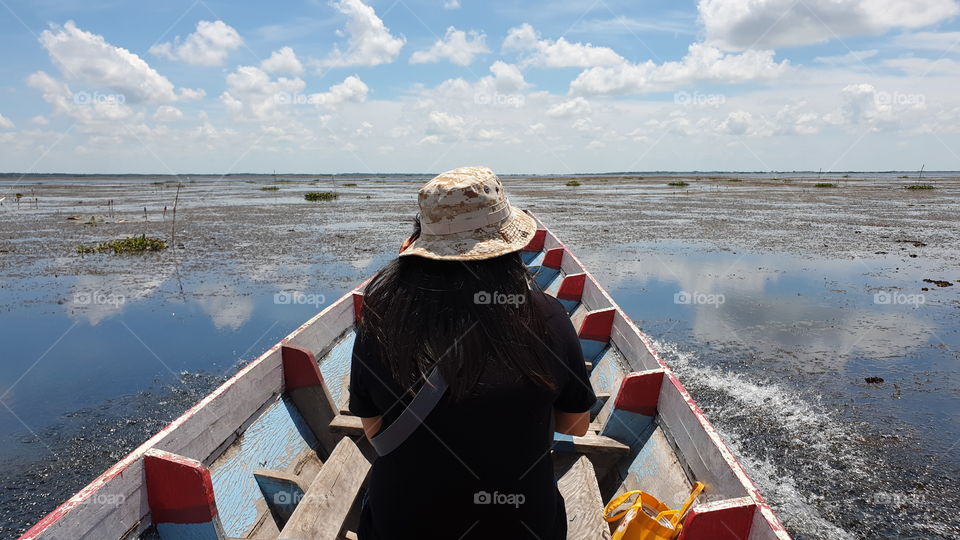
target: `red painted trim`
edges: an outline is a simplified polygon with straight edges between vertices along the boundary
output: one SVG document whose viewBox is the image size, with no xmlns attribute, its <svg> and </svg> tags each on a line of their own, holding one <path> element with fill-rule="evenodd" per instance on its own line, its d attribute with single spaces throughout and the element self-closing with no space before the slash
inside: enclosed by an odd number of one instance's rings
<svg viewBox="0 0 960 540">
<path fill-rule="evenodd" d="M 562 260 L 564 255 L 565 249 L 561 247 L 562 248 L 554 248 L 547 251 L 541 265 L 544 267 L 555 269 L 560 269 Z"/>
<path fill-rule="evenodd" d="M 557 298 L 572 301 L 580 301 L 583 293 L 586 277 L 584 273 L 567 275 L 563 280 L 557 292 Z"/>
<path fill-rule="evenodd" d="M 206 523 L 212 521 L 218 514 L 209 470 L 197 461 L 166 452 L 151 450 L 144 457 L 144 471 L 152 523 Z"/>
<path fill-rule="evenodd" d="M 749 504 L 724 508 L 712 509 L 701 512 L 695 508 L 689 511 L 684 521 L 678 540 L 699 540 L 703 539 L 716 540 L 748 540 L 752 526 L 754 514 L 758 508 L 756 504 Z"/>
<path fill-rule="evenodd" d="M 285 387 L 286 391 L 307 387 L 319 386 L 323 384 L 323 379 L 314 356 L 310 351 L 300 347 L 288 345 L 284 345 L 281 349 Z"/>
<path fill-rule="evenodd" d="M 538 252 L 543 249 L 547 231 L 544 229 L 537 229 L 533 237 L 530 241 L 521 251 L 531 251 Z"/>
<path fill-rule="evenodd" d="M 596 341 L 609 342 L 616 311 L 614 308 L 607 308 L 588 313 L 584 319 L 578 332 L 578 336 L 582 339 L 588 339 Z"/>
<path fill-rule="evenodd" d="M 659 397 L 663 382 L 664 371 L 658 371 L 629 374 L 623 379 L 614 404 L 615 408 L 649 416 L 656 416 Z"/>
<path fill-rule="evenodd" d="M 361 292 L 355 291 L 352 294 L 354 310 L 354 322 L 359 323 L 361 318 L 364 295 L 365 294 Z"/>
</svg>

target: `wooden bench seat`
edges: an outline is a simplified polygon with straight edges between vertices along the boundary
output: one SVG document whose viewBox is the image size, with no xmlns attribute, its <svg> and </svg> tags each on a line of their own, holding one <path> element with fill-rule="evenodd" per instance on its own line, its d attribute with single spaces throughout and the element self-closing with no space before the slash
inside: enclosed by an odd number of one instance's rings
<svg viewBox="0 0 960 540">
<path fill-rule="evenodd" d="M 345 524 L 357 497 L 365 483 L 370 470 L 370 463 L 353 441 L 348 438 L 342 438 L 307 490 L 280 533 L 278 540 L 335 540 L 341 537 Z"/>
<path fill-rule="evenodd" d="M 609 540 L 611 536 L 609 527 L 603 518 L 602 511 L 604 506 L 593 467 L 587 457 L 581 455 L 561 477 L 558 481 L 558 488 L 565 501 L 567 517 L 567 539 L 572 540 Z"/>
</svg>

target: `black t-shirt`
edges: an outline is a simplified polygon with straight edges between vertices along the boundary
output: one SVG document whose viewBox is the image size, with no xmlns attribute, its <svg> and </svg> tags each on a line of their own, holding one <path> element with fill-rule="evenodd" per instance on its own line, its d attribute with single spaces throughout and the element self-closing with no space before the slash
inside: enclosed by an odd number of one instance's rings
<svg viewBox="0 0 960 540">
<path fill-rule="evenodd" d="M 545 315 L 549 336 L 545 343 L 557 389 L 552 390 L 486 369 L 476 390 L 467 398 L 455 403 L 447 393 L 416 431 L 393 452 L 374 461 L 358 533 L 360 540 L 427 539 L 500 539 L 539 538 L 543 540 L 566 539 L 566 517 L 564 505 L 556 485 L 550 451 L 553 436 L 552 409 L 574 413 L 588 411 L 597 400 L 587 374 L 578 337 L 564 309 L 556 299 L 539 293 L 530 293 Z M 384 427 L 393 422 L 411 398 L 400 399 L 402 391 L 362 335 L 356 337 L 350 379 L 350 413 L 360 417 L 383 416 Z"/>
</svg>

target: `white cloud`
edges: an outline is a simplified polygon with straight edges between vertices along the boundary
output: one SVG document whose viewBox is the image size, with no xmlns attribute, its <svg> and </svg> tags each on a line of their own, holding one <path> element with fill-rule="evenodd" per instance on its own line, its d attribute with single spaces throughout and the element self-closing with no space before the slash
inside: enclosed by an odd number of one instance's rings
<svg viewBox="0 0 960 540">
<path fill-rule="evenodd" d="M 197 23 L 196 30 L 182 40 L 178 35 L 174 41 L 156 45 L 150 48 L 150 53 L 167 59 L 183 61 L 189 64 L 207 66 L 219 66 L 223 64 L 230 52 L 241 46 L 244 41 L 236 30 L 220 20 L 211 22 L 202 20 Z"/>
<path fill-rule="evenodd" d="M 181 110 L 175 107 L 167 105 L 163 105 L 158 107 L 153 116 L 153 119 L 159 122 L 170 122 L 179 120 L 184 116 Z"/>
<path fill-rule="evenodd" d="M 482 78 L 480 83 L 490 85 L 500 91 L 505 91 L 509 92 L 522 90 L 530 86 L 525 80 L 522 72 L 517 66 L 500 61 L 496 61 L 490 66 L 489 70 L 494 75 Z"/>
<path fill-rule="evenodd" d="M 523 25 L 510 29 L 503 43 L 503 50 L 508 51 L 518 51 L 522 56 L 521 65 L 553 68 L 574 67 L 614 66 L 627 61 L 611 48 L 589 44 L 571 43 L 562 37 L 556 40 L 540 39 L 540 35 L 530 24 L 524 23 Z"/>
<path fill-rule="evenodd" d="M 553 117 L 558 117 L 579 116 L 590 113 L 591 109 L 589 102 L 581 96 L 574 99 L 560 103 L 547 110 L 547 115 Z"/>
<path fill-rule="evenodd" d="M 273 52 L 271 56 L 262 62 L 260 66 L 264 71 L 271 73 L 281 73 L 286 74 L 299 75 L 304 72 L 304 68 L 291 47 L 285 47 Z"/>
<path fill-rule="evenodd" d="M 180 88 L 178 95 L 178 99 L 181 101 L 192 101 L 199 100 L 206 96 L 206 91 L 201 88 L 196 89 L 184 88 Z"/>
<path fill-rule="evenodd" d="M 413 64 L 428 63 L 436 63 L 444 58 L 457 65 L 466 66 L 471 64 L 476 56 L 490 52 L 485 43 L 486 36 L 482 33 L 472 30 L 469 33 L 449 26 L 443 38 L 435 42 L 430 49 L 413 52 L 409 62 Z"/>
<path fill-rule="evenodd" d="M 901 103 L 893 97 L 898 94 L 878 90 L 873 84 L 865 83 L 849 84 L 841 90 L 841 103 L 838 110 L 825 116 L 824 120 L 828 123 L 841 126 L 850 126 L 860 131 L 865 127 L 872 131 L 881 131 L 899 128 L 900 123 L 900 116 L 905 113 L 910 114 L 926 108 L 922 100 L 915 103 Z"/>
<path fill-rule="evenodd" d="M 465 125 L 465 120 L 460 116 L 454 115 L 441 111 L 434 111 L 429 114 L 428 119 L 428 133 L 446 135 L 457 135 L 462 131 Z"/>
<path fill-rule="evenodd" d="M 364 102 L 370 89 L 363 81 L 355 76 L 349 76 L 342 82 L 331 86 L 327 92 L 317 93 L 305 93 L 306 83 L 301 79 L 280 77 L 274 81 L 266 72 L 255 66 L 240 66 L 227 77 L 227 90 L 220 96 L 220 100 L 226 108 L 241 118 L 259 121 L 277 121 L 289 119 L 301 111 L 311 107 L 328 109 L 346 102 Z"/>
<path fill-rule="evenodd" d="M 348 17 L 345 33 L 347 37 L 347 51 L 342 51 L 339 46 L 335 46 L 334 51 L 325 59 L 318 62 L 320 67 L 373 66 L 393 62 L 406 42 L 405 38 L 393 36 L 373 8 L 365 4 L 360 0 L 341 0 L 333 4 L 335 8 Z"/>
<path fill-rule="evenodd" d="M 445 0 L 442 7 L 447 10 L 454 10 L 460 8 L 461 4 L 460 0 Z"/>
<path fill-rule="evenodd" d="M 330 87 L 328 92 L 311 94 L 310 99 L 314 104 L 320 107 L 332 107 L 345 102 L 349 102 L 362 103 L 366 100 L 369 90 L 368 86 L 358 77 L 354 76 L 349 76 L 342 82 Z"/>
<path fill-rule="evenodd" d="M 738 110 L 730 113 L 724 121 L 720 124 L 720 129 L 725 132 L 734 135 L 745 135 L 753 122 L 753 116 L 749 111 Z"/>
<path fill-rule="evenodd" d="M 286 116 L 294 102 L 294 97 L 302 95 L 306 85 L 304 81 L 298 78 L 291 79 L 282 77 L 273 81 L 266 72 L 255 66 L 240 66 L 226 77 L 227 89 L 221 94 L 220 99 L 227 109 L 239 117 L 261 121 L 276 119 Z"/>
<path fill-rule="evenodd" d="M 49 120 L 45 116 L 41 115 L 37 115 L 31 118 L 31 123 L 36 125 L 43 126 L 49 125 Z"/>
<path fill-rule="evenodd" d="M 0 114 L 0 128 L 5 129 L 13 129 L 15 126 L 13 122 L 7 118 Z"/>
<path fill-rule="evenodd" d="M 133 116 L 133 111 L 124 103 L 118 100 L 113 96 L 104 96 L 104 99 L 94 99 L 97 94 L 86 92 L 73 92 L 69 86 L 64 82 L 57 80 L 43 71 L 39 71 L 28 76 L 27 81 L 28 86 L 41 92 L 43 99 L 53 107 L 54 114 L 67 116 L 84 125 L 91 125 L 107 123 L 120 120 L 126 120 Z"/>
<path fill-rule="evenodd" d="M 867 60 L 877 55 L 879 51 L 875 49 L 867 50 L 851 51 L 845 54 L 840 55 L 816 57 L 814 60 L 819 63 L 836 66 L 848 66 L 862 64 Z"/>
<path fill-rule="evenodd" d="M 624 63 L 614 67 L 595 67 L 584 71 L 571 83 L 570 90 L 573 94 L 595 95 L 652 92 L 669 90 L 681 85 L 697 82 L 738 83 L 779 77 L 790 68 L 787 60 L 778 63 L 773 59 L 774 51 L 746 51 L 740 54 L 725 53 L 716 48 L 699 43 L 690 44 L 688 55 L 679 61 L 668 62 L 658 65 L 651 61 L 640 64 Z"/>
<path fill-rule="evenodd" d="M 62 26 L 54 25 L 40 34 L 40 42 L 48 52 L 53 62 L 67 78 L 89 85 L 94 89 L 108 89 L 123 95 L 126 102 L 167 102 L 176 100 L 173 84 L 153 69 L 141 58 L 127 50 L 107 43 L 103 37 L 79 29 L 71 20 Z"/>
<path fill-rule="evenodd" d="M 698 5 L 700 19 L 704 26 L 708 43 L 728 50 L 761 49 L 814 44 L 848 36 L 880 34 L 894 28 L 919 28 L 942 21 L 960 13 L 960 7 L 955 0 L 764 0 L 699 0 Z"/>
<path fill-rule="evenodd" d="M 909 77 L 923 78 L 932 75 L 960 76 L 960 62 L 947 58 L 931 59 L 911 57 L 891 59 L 883 61 L 883 65 L 897 69 L 901 71 Z"/>
<path fill-rule="evenodd" d="M 934 51 L 945 54 L 949 52 L 960 52 L 960 32 L 916 32 L 914 33 L 908 33 L 897 36 L 893 41 L 894 45 L 901 48 L 920 50 L 927 50 Z"/>
</svg>

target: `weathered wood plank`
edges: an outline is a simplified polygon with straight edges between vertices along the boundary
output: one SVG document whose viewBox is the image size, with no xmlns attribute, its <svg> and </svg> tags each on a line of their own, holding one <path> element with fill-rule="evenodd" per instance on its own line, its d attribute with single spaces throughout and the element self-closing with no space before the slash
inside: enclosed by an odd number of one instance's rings
<svg viewBox="0 0 960 540">
<path fill-rule="evenodd" d="M 308 489 L 306 494 L 281 532 L 278 540 L 335 540 L 340 535 L 351 508 L 369 473 L 370 464 L 357 447 L 350 439 L 344 438 L 338 445 Z"/>
<path fill-rule="evenodd" d="M 341 398 L 339 404 L 338 413 L 341 414 L 347 415 L 351 414 L 349 410 L 349 399 L 350 395 L 349 388 L 349 384 L 350 374 L 348 373 L 341 378 Z"/>
<path fill-rule="evenodd" d="M 352 437 L 364 436 L 364 433 L 361 418 L 349 415 L 336 415 L 329 425 L 330 432 L 338 433 Z"/>
<path fill-rule="evenodd" d="M 728 450 L 719 439 L 713 427 L 706 422 L 698 408 L 686 394 L 671 372 L 664 380 L 658 405 L 659 421 L 669 440 L 673 443 L 682 462 L 690 471 L 693 478 L 706 484 L 705 496 L 710 500 L 742 497 L 748 494 L 746 487 L 739 476 L 744 474 Z"/>
<path fill-rule="evenodd" d="M 602 516 L 602 509 L 604 505 L 599 490 L 593 467 L 587 457 L 581 456 L 563 476 L 558 480 L 558 488 L 565 501 L 567 517 L 567 538 L 571 540 L 611 539 L 610 530 Z"/>
</svg>

